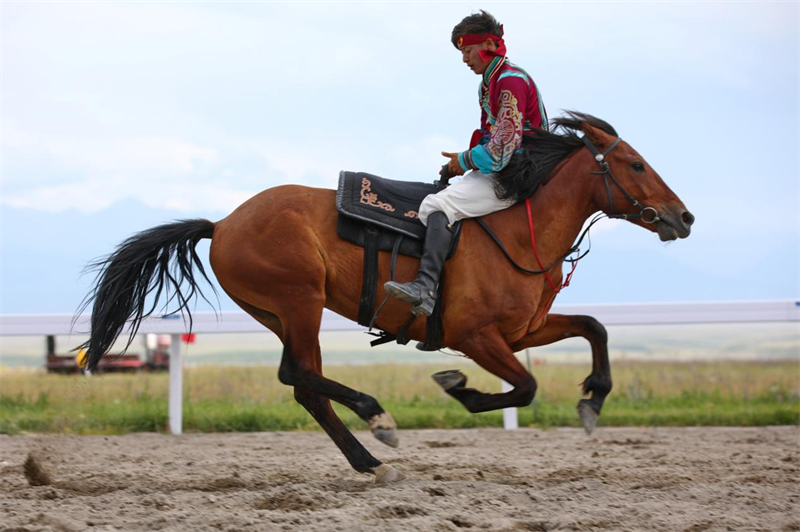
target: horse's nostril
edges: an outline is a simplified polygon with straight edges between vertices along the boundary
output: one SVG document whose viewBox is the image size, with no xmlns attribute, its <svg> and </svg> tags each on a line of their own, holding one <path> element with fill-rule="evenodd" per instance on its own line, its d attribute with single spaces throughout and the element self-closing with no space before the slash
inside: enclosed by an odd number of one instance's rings
<svg viewBox="0 0 800 532">
<path fill-rule="evenodd" d="M 694 215 L 693 215 L 688 211 L 684 211 L 681 215 L 681 219 L 685 225 L 690 226 L 694 223 L 695 219 Z"/>
</svg>

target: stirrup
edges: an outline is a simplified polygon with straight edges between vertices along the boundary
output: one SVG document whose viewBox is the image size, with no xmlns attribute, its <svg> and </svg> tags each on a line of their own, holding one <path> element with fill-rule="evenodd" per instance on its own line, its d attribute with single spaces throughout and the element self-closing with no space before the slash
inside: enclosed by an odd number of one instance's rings
<svg viewBox="0 0 800 532">
<path fill-rule="evenodd" d="M 426 352 L 433 352 L 441 350 L 441 346 L 437 346 L 429 344 L 426 342 L 418 342 L 415 347 L 418 350 Z"/>
</svg>

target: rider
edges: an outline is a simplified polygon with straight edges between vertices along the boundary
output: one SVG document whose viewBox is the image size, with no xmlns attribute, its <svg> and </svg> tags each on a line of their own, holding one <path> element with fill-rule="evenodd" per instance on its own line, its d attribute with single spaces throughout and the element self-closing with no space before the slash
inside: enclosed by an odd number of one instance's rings
<svg viewBox="0 0 800 532">
<path fill-rule="evenodd" d="M 547 117 L 539 91 L 530 76 L 523 70 L 507 60 L 503 36 L 503 28 L 491 14 L 482 11 L 465 18 L 453 28 L 451 39 L 453 44 L 462 54 L 462 60 L 475 74 L 483 76 L 479 88 L 479 102 L 481 109 L 481 127 L 473 133 L 469 149 L 458 153 L 441 152 L 449 160 L 447 167 L 451 175 L 467 175 L 442 191 L 427 196 L 420 206 L 419 219 L 427 228 L 422 259 L 417 277 L 412 283 L 386 282 L 384 288 L 393 297 L 413 304 L 413 314 L 429 316 L 435 307 L 436 288 L 452 238 L 451 226 L 458 220 L 485 215 L 511 206 L 515 201 L 497 198 L 494 174 L 505 168 L 515 152 L 520 149 L 524 135 L 533 134 L 536 128 L 547 128 Z"/>
</svg>

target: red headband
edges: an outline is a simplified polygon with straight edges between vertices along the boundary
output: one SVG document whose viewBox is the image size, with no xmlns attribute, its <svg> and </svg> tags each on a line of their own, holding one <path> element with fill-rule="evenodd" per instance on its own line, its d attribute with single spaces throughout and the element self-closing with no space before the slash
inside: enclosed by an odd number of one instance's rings
<svg viewBox="0 0 800 532">
<path fill-rule="evenodd" d="M 457 43 L 460 50 L 464 46 L 484 43 L 485 40 L 490 39 L 497 41 L 497 48 L 495 51 L 485 50 L 480 50 L 479 53 L 480 58 L 484 61 L 488 61 L 493 56 L 505 56 L 507 51 L 504 42 L 503 38 L 494 34 L 485 33 L 481 34 L 470 34 L 459 36 Z"/>
</svg>

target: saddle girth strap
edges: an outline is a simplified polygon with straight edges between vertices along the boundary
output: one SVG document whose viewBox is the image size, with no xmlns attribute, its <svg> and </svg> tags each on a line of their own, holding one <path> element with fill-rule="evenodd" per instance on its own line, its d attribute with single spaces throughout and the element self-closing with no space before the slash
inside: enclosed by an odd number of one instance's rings
<svg viewBox="0 0 800 532">
<path fill-rule="evenodd" d="M 444 276 L 442 272 L 437 289 L 437 299 L 432 314 L 426 318 L 426 339 L 425 343 L 429 349 L 440 349 L 442 338 L 442 307 Z"/>
<path fill-rule="evenodd" d="M 377 290 L 378 270 L 378 242 L 380 231 L 375 225 L 369 225 L 365 231 L 363 271 L 363 280 L 359 306 L 358 324 L 364 326 L 369 327 L 372 320 Z"/>
<path fill-rule="evenodd" d="M 372 347 L 395 341 L 401 345 L 407 344 L 409 340 L 406 335 L 408 330 L 414 322 L 417 316 L 412 314 L 402 328 L 395 334 L 382 331 L 378 334 L 372 333 L 375 321 L 389 298 L 388 294 L 373 315 L 377 292 L 378 268 L 378 243 L 381 231 L 378 227 L 371 225 L 365 228 L 363 277 L 359 308 L 358 323 L 369 328 L 371 334 L 379 337 L 371 342 Z M 440 348 L 442 337 L 442 307 L 443 279 L 440 278 L 437 289 L 437 298 L 433 313 L 426 319 L 426 344 L 432 347 Z M 390 280 L 394 280 L 399 248 L 405 236 L 401 234 L 397 236 L 392 252 L 390 264 Z"/>
</svg>

